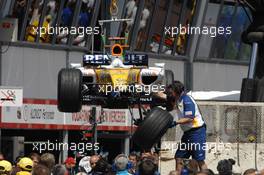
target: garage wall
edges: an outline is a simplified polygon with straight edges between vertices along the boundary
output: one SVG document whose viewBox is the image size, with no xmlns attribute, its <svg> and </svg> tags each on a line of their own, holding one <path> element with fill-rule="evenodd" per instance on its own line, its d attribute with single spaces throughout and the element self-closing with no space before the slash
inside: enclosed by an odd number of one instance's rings
<svg viewBox="0 0 264 175">
<path fill-rule="evenodd" d="M 1 74 L 1 86 L 18 86 L 23 87 L 24 91 L 24 98 L 40 98 L 55 99 L 57 95 L 57 75 L 59 70 L 66 65 L 65 59 L 66 57 L 66 52 L 62 51 L 47 50 L 41 49 L 28 48 L 20 47 L 11 47 L 10 45 L 8 52 L 2 55 Z M 4 46 L 3 49 L 7 49 Z"/>
<path fill-rule="evenodd" d="M 193 73 L 193 90 L 196 91 L 225 91 L 240 90 L 241 88 L 242 83 L 242 79 L 247 77 L 248 66 L 240 65 L 221 64 L 215 63 L 201 63 L 195 62 L 193 68 L 194 66 Z"/>
<path fill-rule="evenodd" d="M 57 78 L 58 72 L 61 68 L 66 67 L 66 51 L 51 50 L 43 49 L 20 47 L 10 46 L 6 53 L 2 54 L 1 73 L 1 85 L 6 86 L 19 86 L 24 88 L 24 98 L 35 98 L 56 99 L 57 93 Z M 239 65 L 222 64 L 212 63 L 204 63 L 194 62 L 193 79 L 194 91 L 208 90 L 223 91 L 240 90 L 242 79 L 247 76 L 247 66 Z M 170 59 L 150 58 L 150 65 L 154 67 L 154 63 L 165 63 L 165 68 L 173 71 L 176 79 L 184 82 L 184 61 Z M 69 52 L 69 62 L 81 63 L 84 52 Z M 2 50 L 6 50 L 6 46 L 3 46 Z"/>
</svg>

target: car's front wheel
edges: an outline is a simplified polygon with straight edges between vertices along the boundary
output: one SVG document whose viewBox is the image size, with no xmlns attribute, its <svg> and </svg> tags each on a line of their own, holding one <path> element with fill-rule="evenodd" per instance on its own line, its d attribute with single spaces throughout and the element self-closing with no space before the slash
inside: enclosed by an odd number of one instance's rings
<svg viewBox="0 0 264 175">
<path fill-rule="evenodd" d="M 82 104 L 82 72 L 78 69 L 65 69 L 65 68 L 60 70 L 58 77 L 58 99 L 57 97 L 58 103 L 58 107 L 59 111 L 64 112 L 78 112 L 81 110 Z"/>
</svg>

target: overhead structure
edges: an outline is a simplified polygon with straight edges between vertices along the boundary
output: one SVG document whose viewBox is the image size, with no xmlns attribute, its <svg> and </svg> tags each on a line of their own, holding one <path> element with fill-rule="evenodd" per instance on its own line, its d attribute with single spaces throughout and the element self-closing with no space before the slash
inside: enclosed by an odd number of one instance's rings
<svg viewBox="0 0 264 175">
<path fill-rule="evenodd" d="M 264 38 L 264 0 L 238 0 L 243 6 L 247 6 L 250 10 L 252 18 L 251 23 L 247 29 L 243 32 L 242 37 L 243 42 L 247 43 L 252 45 L 252 51 L 248 73 L 248 77 L 243 79 L 241 91 L 240 102 L 264 102 L 264 68 L 263 70 L 264 64 L 264 42 L 263 44 Z"/>
</svg>

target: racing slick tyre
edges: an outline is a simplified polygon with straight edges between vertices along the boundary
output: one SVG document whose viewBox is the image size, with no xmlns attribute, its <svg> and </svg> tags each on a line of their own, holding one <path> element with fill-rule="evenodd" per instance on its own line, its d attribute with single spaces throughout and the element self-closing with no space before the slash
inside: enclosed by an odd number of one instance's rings
<svg viewBox="0 0 264 175">
<path fill-rule="evenodd" d="M 172 115 L 168 112 L 158 107 L 154 107 L 148 114 L 142 123 L 140 124 L 135 132 L 132 137 L 133 142 L 143 149 L 146 150 L 150 149 L 153 145 L 159 141 L 161 137 L 165 134 L 167 130 L 170 126 L 173 120 L 173 119 Z"/>
<path fill-rule="evenodd" d="M 170 70 L 165 70 L 165 74 L 164 85 L 166 85 L 166 88 L 169 84 L 170 86 L 174 81 L 174 73 Z"/>
<path fill-rule="evenodd" d="M 60 70 L 58 77 L 58 107 L 59 111 L 64 112 L 78 112 L 81 110 L 82 104 L 82 72 L 78 69 L 65 69 L 65 68 Z"/>
</svg>

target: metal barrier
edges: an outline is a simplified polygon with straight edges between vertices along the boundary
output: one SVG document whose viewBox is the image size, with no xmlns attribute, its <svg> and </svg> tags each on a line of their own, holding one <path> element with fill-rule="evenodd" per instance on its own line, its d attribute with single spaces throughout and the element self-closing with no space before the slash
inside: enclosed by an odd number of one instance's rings
<svg viewBox="0 0 264 175">
<path fill-rule="evenodd" d="M 207 144 L 211 145 L 206 151 L 206 162 L 210 168 L 217 172 L 216 167 L 219 160 L 233 158 L 236 162 L 235 169 L 234 171 L 241 173 L 250 168 L 263 169 L 264 161 L 263 157 L 264 151 L 264 137 L 262 133 L 264 132 L 264 103 L 251 103 L 229 102 L 204 102 L 198 102 L 198 103 L 204 119 L 207 125 Z M 162 157 L 173 158 L 175 152 L 178 147 L 168 147 L 180 141 L 181 136 L 182 135 L 176 132 L 181 132 L 179 126 L 173 129 L 170 129 L 162 139 Z M 165 167 L 170 164 L 173 164 L 173 159 L 169 162 L 162 162 L 162 166 Z"/>
</svg>

